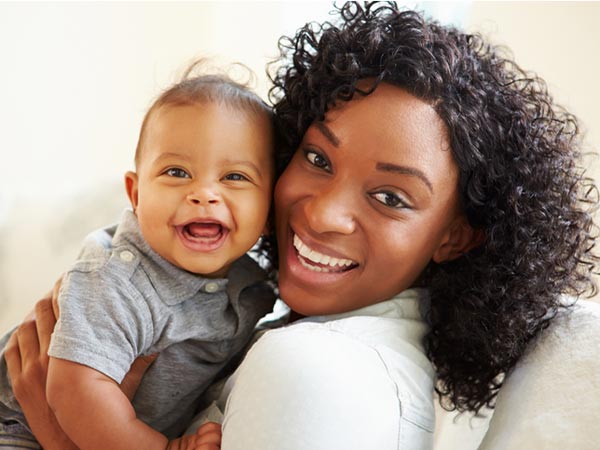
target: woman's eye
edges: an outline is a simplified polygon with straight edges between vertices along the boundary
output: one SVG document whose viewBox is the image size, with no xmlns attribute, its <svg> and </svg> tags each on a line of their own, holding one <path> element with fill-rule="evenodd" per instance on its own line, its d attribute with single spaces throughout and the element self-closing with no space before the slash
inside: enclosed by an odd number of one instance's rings
<svg viewBox="0 0 600 450">
<path fill-rule="evenodd" d="M 330 169 L 329 163 L 326 158 L 317 152 L 309 150 L 305 152 L 306 159 L 313 165 L 319 168 L 329 171 Z"/>
<path fill-rule="evenodd" d="M 230 173 L 225 176 L 224 179 L 232 181 L 247 181 L 248 179 L 247 177 L 239 173 Z"/>
<path fill-rule="evenodd" d="M 191 178 L 189 174 L 184 170 L 179 168 L 168 168 L 164 173 L 169 176 L 171 177 L 180 178 Z"/>
<path fill-rule="evenodd" d="M 372 197 L 379 202 L 389 207 L 398 209 L 405 208 L 410 208 L 407 202 L 403 200 L 400 196 L 392 192 L 388 191 L 384 191 L 380 192 L 372 193 Z"/>
</svg>

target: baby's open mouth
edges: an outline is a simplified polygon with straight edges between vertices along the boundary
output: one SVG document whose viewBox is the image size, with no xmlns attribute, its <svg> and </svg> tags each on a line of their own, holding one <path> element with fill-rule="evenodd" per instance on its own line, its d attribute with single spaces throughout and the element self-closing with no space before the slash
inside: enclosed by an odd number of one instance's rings
<svg viewBox="0 0 600 450">
<path fill-rule="evenodd" d="M 193 222 L 187 224 L 183 226 L 182 230 L 185 237 L 192 240 L 200 239 L 207 240 L 212 240 L 219 239 L 223 232 L 223 227 L 221 224 L 210 222 Z"/>
<path fill-rule="evenodd" d="M 226 241 L 230 230 L 225 225 L 218 221 L 213 219 L 193 219 L 188 222 L 180 225 L 175 226 L 176 231 L 183 245 L 188 249 L 194 252 L 210 252 L 215 251 L 220 248 Z"/>
<path fill-rule="evenodd" d="M 220 223 L 212 221 L 202 222 L 204 221 L 199 221 L 195 222 L 192 222 L 176 227 L 183 239 L 195 248 L 207 248 L 204 246 L 210 246 L 219 245 L 224 239 L 228 232 L 228 229 Z M 203 247 L 195 247 L 200 244 Z"/>
</svg>

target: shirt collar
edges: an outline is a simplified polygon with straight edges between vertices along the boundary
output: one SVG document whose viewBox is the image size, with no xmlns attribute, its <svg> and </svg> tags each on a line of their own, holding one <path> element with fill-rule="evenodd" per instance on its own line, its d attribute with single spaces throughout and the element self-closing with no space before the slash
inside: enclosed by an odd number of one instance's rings
<svg viewBox="0 0 600 450">
<path fill-rule="evenodd" d="M 330 322 L 334 328 L 343 330 L 349 334 L 357 334 L 361 339 L 374 345 L 378 345 L 382 343 L 407 355 L 412 355 L 413 362 L 428 374 L 431 379 L 435 377 L 435 373 L 426 355 L 424 339 L 430 329 L 425 319 L 430 303 L 429 291 L 424 288 L 411 288 L 400 293 L 388 300 L 344 313 L 303 319 L 302 322 Z"/>
<path fill-rule="evenodd" d="M 172 306 L 180 303 L 196 295 L 200 292 L 204 292 L 209 296 L 226 290 L 231 300 L 237 301 L 240 292 L 247 286 L 259 280 L 266 279 L 266 275 L 252 258 L 246 255 L 234 261 L 228 273 L 228 278 L 206 278 L 201 275 L 189 272 L 174 265 L 153 250 L 142 236 L 137 218 L 131 210 L 125 210 L 113 239 L 113 247 L 116 251 L 120 247 L 133 247 L 141 254 L 140 263 L 161 299 L 167 304 Z"/>
<path fill-rule="evenodd" d="M 407 319 L 411 320 L 424 321 L 424 314 L 429 306 L 429 291 L 425 288 L 411 288 L 403 291 L 390 299 L 347 312 L 336 314 L 309 317 L 308 320 L 322 322 L 342 319 L 352 317 L 361 316 L 382 317 L 394 319 Z"/>
</svg>

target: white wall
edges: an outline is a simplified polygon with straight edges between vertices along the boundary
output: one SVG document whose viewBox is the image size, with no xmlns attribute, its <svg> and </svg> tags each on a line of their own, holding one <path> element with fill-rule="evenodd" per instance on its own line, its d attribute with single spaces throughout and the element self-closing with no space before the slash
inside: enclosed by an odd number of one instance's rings
<svg viewBox="0 0 600 450">
<path fill-rule="evenodd" d="M 313 4 L 306 7 L 298 4 L 228 3 L 224 7 L 214 3 L 89 3 L 24 3 L 0 4 L 0 45 L 2 57 L 0 75 L 0 122 L 3 130 L 0 136 L 1 159 L 11 161 L 11 170 L 5 170 L 0 180 L 2 198 L 5 202 L 15 195 L 48 195 L 120 176 L 130 164 L 141 119 L 152 98 L 174 81 L 189 62 L 199 56 L 221 56 L 223 62 L 240 61 L 254 69 L 260 78 L 259 92 L 266 92 L 264 72 L 265 63 L 276 54 L 276 40 L 285 30 L 293 30 L 300 19 L 323 17 L 329 5 Z"/>
<path fill-rule="evenodd" d="M 597 80 L 600 69 L 600 2 L 473 2 L 465 24 L 468 29 L 481 32 L 495 43 L 506 46 L 511 49 L 517 62 L 525 69 L 534 71 L 545 79 L 554 98 L 580 119 L 584 136 L 585 148 L 590 151 L 600 151 L 600 85 Z M 600 180 L 600 163 L 596 156 L 587 160 L 592 174 Z"/>
</svg>

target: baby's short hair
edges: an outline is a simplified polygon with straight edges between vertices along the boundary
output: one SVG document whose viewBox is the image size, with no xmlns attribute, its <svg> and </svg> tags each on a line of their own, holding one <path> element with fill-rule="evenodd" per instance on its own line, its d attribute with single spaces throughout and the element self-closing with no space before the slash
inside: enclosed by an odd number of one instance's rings
<svg viewBox="0 0 600 450">
<path fill-rule="evenodd" d="M 162 93 L 153 103 L 147 112 L 142 123 L 135 154 L 135 164 L 138 166 L 142 150 L 146 127 L 153 112 L 165 105 L 179 106 L 192 105 L 204 103 L 215 103 L 227 105 L 233 109 L 253 115 L 266 115 L 272 120 L 272 110 L 258 95 L 251 91 L 248 85 L 237 82 L 227 75 L 223 74 L 209 74 L 191 75 L 202 64 L 202 60 L 193 63 L 186 71 L 181 80 Z"/>
</svg>

